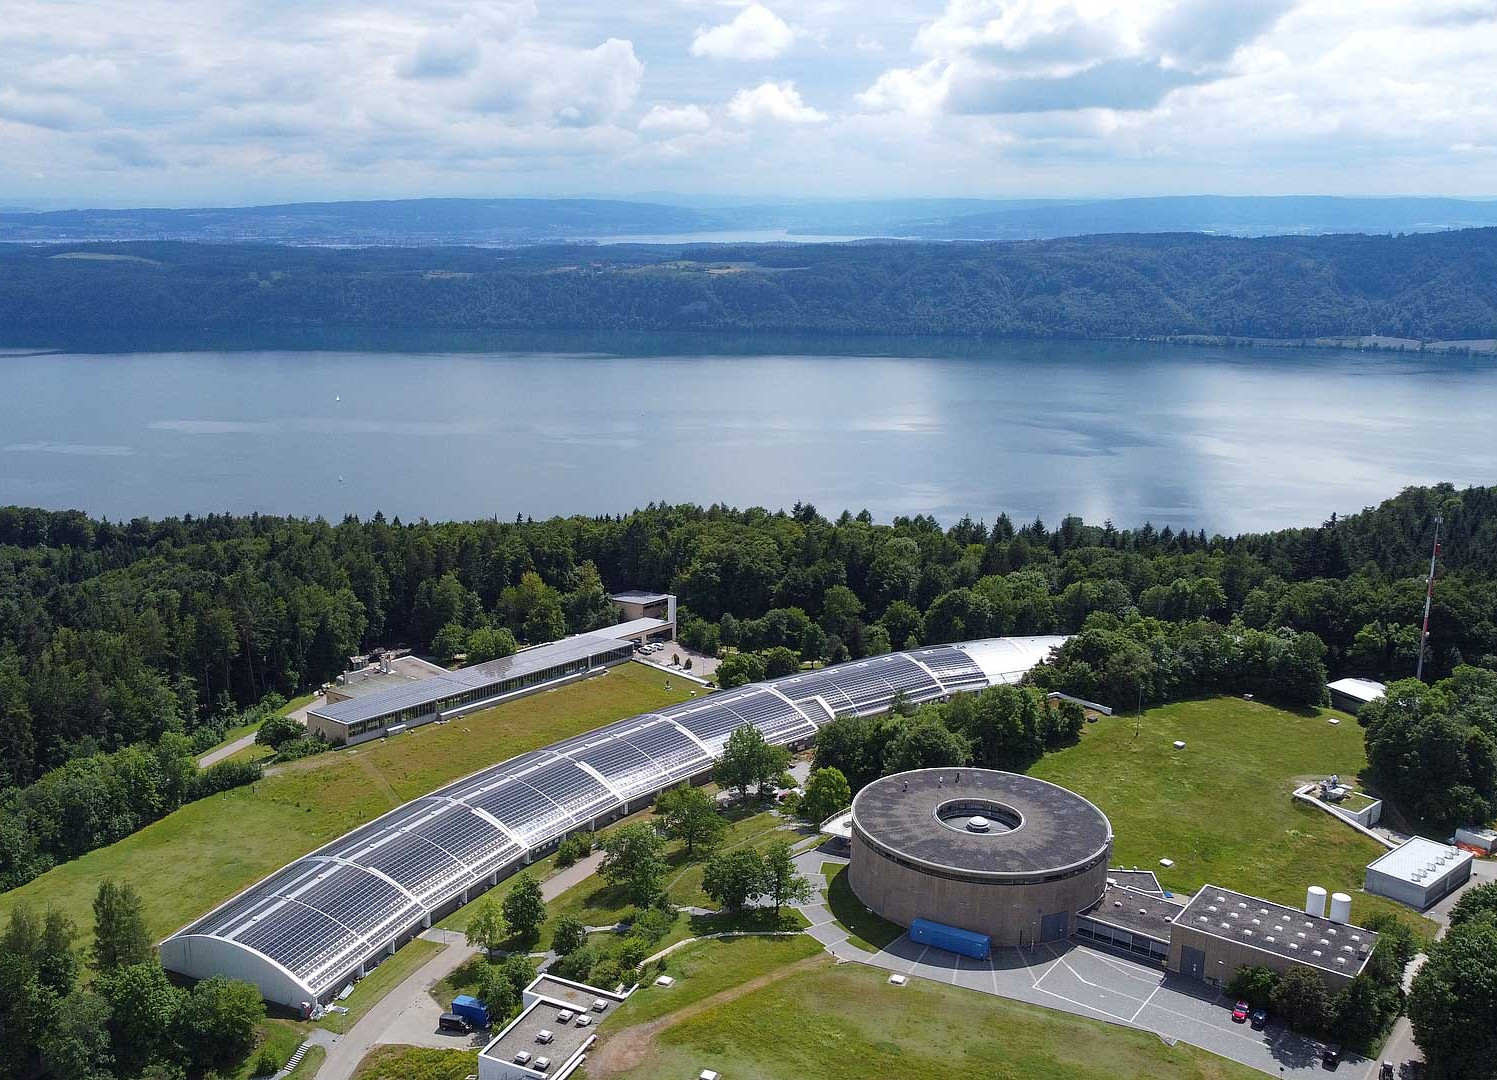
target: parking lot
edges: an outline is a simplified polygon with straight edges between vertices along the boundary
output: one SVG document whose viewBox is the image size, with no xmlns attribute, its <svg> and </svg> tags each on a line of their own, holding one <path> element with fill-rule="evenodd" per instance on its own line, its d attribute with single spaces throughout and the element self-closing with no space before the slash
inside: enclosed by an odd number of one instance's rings
<svg viewBox="0 0 1497 1080">
<path fill-rule="evenodd" d="M 1318 1042 L 1299 1036 L 1272 1020 L 1264 1031 L 1256 1031 L 1231 1019 L 1232 1002 L 1205 984 L 1087 946 L 1065 942 L 996 951 L 988 961 L 977 961 L 911 942 L 906 935 L 866 961 L 886 969 L 1155 1032 L 1169 1042 L 1183 1041 L 1275 1075 L 1323 1075 Z M 1348 1054 L 1337 1071 L 1360 1077 L 1367 1067 L 1361 1059 Z"/>
</svg>

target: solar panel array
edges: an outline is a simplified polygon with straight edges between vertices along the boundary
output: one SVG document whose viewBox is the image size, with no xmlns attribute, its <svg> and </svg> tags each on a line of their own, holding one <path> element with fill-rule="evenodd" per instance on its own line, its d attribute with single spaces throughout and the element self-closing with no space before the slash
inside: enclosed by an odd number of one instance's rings
<svg viewBox="0 0 1497 1080">
<path fill-rule="evenodd" d="M 897 692 L 913 704 L 987 685 L 981 669 L 961 650 L 939 645 L 909 654 L 889 654 L 739 688 L 618 722 L 486 769 L 366 824 L 274 874 L 177 934 L 225 939 L 264 955 L 320 997 L 337 986 L 359 964 L 420 923 L 430 912 L 486 878 L 525 859 L 526 854 L 635 800 L 707 770 L 736 728 L 752 724 L 771 742 L 785 744 L 808 738 L 827 715 L 866 715 L 887 710 Z"/>
</svg>

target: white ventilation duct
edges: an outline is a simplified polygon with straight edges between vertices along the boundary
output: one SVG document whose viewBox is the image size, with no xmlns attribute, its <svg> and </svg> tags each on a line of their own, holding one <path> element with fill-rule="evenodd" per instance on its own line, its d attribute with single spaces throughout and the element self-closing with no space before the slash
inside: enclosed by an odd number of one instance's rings
<svg viewBox="0 0 1497 1080">
<path fill-rule="evenodd" d="M 1351 910 L 1351 897 L 1347 894 L 1338 892 L 1331 895 L 1330 916 L 1331 921 L 1340 924 L 1349 923 Z"/>
<path fill-rule="evenodd" d="M 1317 885 L 1310 885 L 1307 890 L 1304 910 L 1306 914 L 1318 917 L 1324 917 L 1326 909 L 1327 892 L 1325 888 Z"/>
</svg>

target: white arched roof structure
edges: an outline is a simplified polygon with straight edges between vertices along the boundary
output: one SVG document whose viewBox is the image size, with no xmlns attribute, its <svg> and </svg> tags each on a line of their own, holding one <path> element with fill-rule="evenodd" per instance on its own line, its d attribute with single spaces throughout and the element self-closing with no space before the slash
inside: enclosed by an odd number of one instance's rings
<svg viewBox="0 0 1497 1080">
<path fill-rule="evenodd" d="M 734 730 L 748 723 L 777 745 L 806 741 L 824 723 L 839 715 L 874 715 L 888 710 L 896 694 L 915 704 L 1017 680 L 1064 638 L 1000 639 L 934 646 L 855 661 L 729 690 L 624 720 L 485 769 L 406 804 L 293 862 L 168 938 L 159 948 L 164 967 L 196 979 L 222 973 L 256 984 L 268 1000 L 291 1006 L 329 997 L 369 960 L 396 946 L 446 904 L 524 864 L 533 852 L 710 768 Z"/>
</svg>

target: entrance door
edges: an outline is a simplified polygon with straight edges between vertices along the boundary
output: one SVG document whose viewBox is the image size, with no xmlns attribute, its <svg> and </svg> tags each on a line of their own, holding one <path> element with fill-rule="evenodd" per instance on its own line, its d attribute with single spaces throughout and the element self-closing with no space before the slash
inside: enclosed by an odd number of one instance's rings
<svg viewBox="0 0 1497 1080">
<path fill-rule="evenodd" d="M 1040 931 L 1040 940 L 1048 942 L 1062 939 L 1066 936 L 1068 924 L 1067 915 L 1064 911 L 1043 916 Z"/>
<path fill-rule="evenodd" d="M 1181 972 L 1193 978 L 1204 979 L 1204 950 L 1187 946 L 1182 946 Z"/>
</svg>

